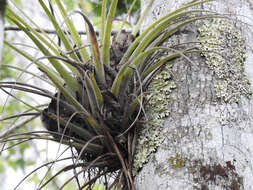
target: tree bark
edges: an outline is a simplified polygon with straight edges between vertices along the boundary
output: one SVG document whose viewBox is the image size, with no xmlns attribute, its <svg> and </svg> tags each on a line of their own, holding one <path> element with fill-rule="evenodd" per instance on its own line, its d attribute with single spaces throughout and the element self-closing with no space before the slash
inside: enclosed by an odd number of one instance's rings
<svg viewBox="0 0 253 190">
<path fill-rule="evenodd" d="M 253 189 L 253 112 L 252 108 L 253 66 L 253 5 L 252 0 L 217 0 L 197 7 L 229 15 L 229 19 L 217 19 L 198 22 L 182 29 L 179 33 L 167 41 L 167 46 L 189 42 L 200 42 L 199 48 L 207 48 L 215 53 L 207 53 L 190 55 L 191 62 L 181 57 L 170 69 L 171 75 L 170 79 L 176 85 L 169 95 L 167 108 L 162 129 L 158 132 L 160 141 L 157 150 L 145 160 L 146 164 L 137 164 L 140 168 L 135 177 L 136 190 L 169 190 L 216 189 L 214 190 L 227 189 L 237 190 L 242 189 L 249 190 Z M 155 0 L 143 24 L 143 29 L 159 18 L 193 0 Z M 139 142 L 136 155 L 142 151 L 143 145 L 150 146 L 145 140 L 151 141 L 154 136 L 146 133 Z M 150 0 L 142 0 L 142 11 L 147 4 Z M 137 163 L 142 154 L 138 155 L 135 161 Z M 216 44 L 215 50 L 212 43 Z"/>
</svg>

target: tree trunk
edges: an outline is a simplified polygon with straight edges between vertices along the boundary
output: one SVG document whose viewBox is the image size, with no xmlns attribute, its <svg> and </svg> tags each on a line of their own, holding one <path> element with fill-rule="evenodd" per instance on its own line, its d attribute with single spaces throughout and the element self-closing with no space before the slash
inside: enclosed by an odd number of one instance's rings
<svg viewBox="0 0 253 190">
<path fill-rule="evenodd" d="M 213 51 L 202 55 L 195 54 L 188 57 L 193 61 L 180 58 L 167 72 L 171 72 L 169 79 L 174 86 L 171 90 L 170 94 L 165 96 L 166 113 L 162 114 L 159 112 L 158 120 L 163 119 L 163 128 L 151 128 L 141 135 L 136 155 L 135 164 L 139 169 L 135 177 L 136 189 L 141 190 L 160 190 L 225 189 L 237 190 L 242 189 L 249 190 L 253 189 L 253 112 L 252 108 L 253 66 L 253 4 L 252 0 L 218 0 L 197 7 L 225 14 L 229 13 L 231 19 L 217 19 L 201 21 L 190 25 L 184 28 L 176 35 L 169 39 L 167 45 L 183 44 L 187 42 L 200 42 L 198 48 Z M 159 18 L 193 0 L 155 0 L 144 22 L 143 29 Z M 142 0 L 142 11 L 147 4 L 150 0 Z M 147 116 L 158 113 L 148 114 L 157 108 L 152 106 L 152 110 L 147 110 Z"/>
</svg>

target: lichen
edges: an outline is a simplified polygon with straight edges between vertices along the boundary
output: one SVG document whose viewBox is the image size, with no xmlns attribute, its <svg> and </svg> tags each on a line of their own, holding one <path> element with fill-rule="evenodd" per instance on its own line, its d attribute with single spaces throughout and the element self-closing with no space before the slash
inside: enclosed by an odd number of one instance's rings
<svg viewBox="0 0 253 190">
<path fill-rule="evenodd" d="M 169 102 L 171 98 L 170 95 L 171 91 L 176 87 L 175 83 L 171 79 L 171 75 L 169 66 L 166 66 L 160 73 L 155 76 L 152 82 L 149 87 L 149 91 L 151 92 L 151 96 L 148 102 L 145 110 L 147 110 L 146 114 L 148 121 L 141 133 L 139 137 L 137 149 L 135 156 L 134 166 L 133 173 L 136 174 L 138 170 L 142 168 L 144 163 L 148 162 L 151 153 L 155 152 L 164 139 L 164 136 L 160 134 L 162 130 L 164 122 L 164 118 L 169 115 Z"/>
<path fill-rule="evenodd" d="M 184 168 L 186 165 L 187 160 L 188 162 L 187 158 L 182 158 L 182 156 L 177 153 L 175 157 L 172 157 L 168 159 L 169 163 L 170 163 L 170 167 L 173 169 L 177 169 Z"/>
<path fill-rule="evenodd" d="M 246 57 L 246 50 L 245 39 L 239 29 L 236 28 L 230 21 L 223 19 L 214 19 L 211 21 L 205 21 L 203 25 L 199 29 L 199 35 L 198 39 L 200 43 L 199 49 L 203 51 L 202 55 L 206 58 L 206 63 L 211 70 L 214 71 L 215 77 L 215 89 L 217 98 L 227 103 L 231 103 L 238 102 L 241 95 L 248 97 L 252 96 L 252 91 L 249 80 L 244 72 L 244 64 Z"/>
</svg>

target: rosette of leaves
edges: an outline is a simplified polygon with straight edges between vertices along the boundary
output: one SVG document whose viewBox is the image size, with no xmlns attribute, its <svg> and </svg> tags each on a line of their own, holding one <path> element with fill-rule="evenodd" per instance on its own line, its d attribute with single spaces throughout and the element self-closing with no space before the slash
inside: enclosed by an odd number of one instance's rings
<svg viewBox="0 0 253 190">
<path fill-rule="evenodd" d="M 129 189 L 135 189 L 131 172 L 134 160 L 135 146 L 138 136 L 137 131 L 144 127 L 141 122 L 147 93 L 147 88 L 155 75 L 167 64 L 172 64 L 179 57 L 185 54 L 195 52 L 191 50 L 174 51 L 170 48 L 160 46 L 164 41 L 186 25 L 200 19 L 206 19 L 214 16 L 210 14 L 200 15 L 206 11 L 198 9 L 187 9 L 211 0 L 194 1 L 177 10 L 161 18 L 151 25 L 138 36 L 134 36 L 124 31 L 116 38 L 112 38 L 112 25 L 116 10 L 118 0 L 112 0 L 108 11 L 106 7 L 106 0 L 103 0 L 102 13 L 102 25 L 99 36 L 97 36 L 92 24 L 85 14 L 79 11 L 74 12 L 81 15 L 85 22 L 88 39 L 88 43 L 84 43 L 60 0 L 55 0 L 56 5 L 60 12 L 66 28 L 63 28 L 59 18 L 55 18 L 52 4 L 47 5 L 43 0 L 38 1 L 54 27 L 62 46 L 58 44 L 20 9 L 25 19 L 8 7 L 6 16 L 23 31 L 35 44 L 43 56 L 37 59 L 30 55 L 25 51 L 6 41 L 6 44 L 32 62 L 44 73 L 57 89 L 56 95 L 43 89 L 22 83 L 1 82 L 1 88 L 12 88 L 45 96 L 51 99 L 47 107 L 42 109 L 32 106 L 31 108 L 41 113 L 42 122 L 52 137 L 46 138 L 75 148 L 78 154 L 72 156 L 80 162 L 65 167 L 41 186 L 40 190 L 62 172 L 80 167 L 84 168 L 62 185 L 61 189 L 79 174 L 86 172 L 94 175 L 79 189 L 83 189 L 87 186 L 94 184 L 96 180 L 102 176 L 109 175 L 116 172 L 115 181 L 106 187 L 108 189 L 116 185 Z M 44 63 L 45 59 L 50 65 Z"/>
</svg>

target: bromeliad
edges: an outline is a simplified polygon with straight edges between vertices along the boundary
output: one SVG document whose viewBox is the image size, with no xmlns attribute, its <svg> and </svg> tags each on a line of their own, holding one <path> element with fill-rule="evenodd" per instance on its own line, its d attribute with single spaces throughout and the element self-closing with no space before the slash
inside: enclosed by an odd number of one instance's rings
<svg viewBox="0 0 253 190">
<path fill-rule="evenodd" d="M 53 95 L 46 95 L 52 99 L 47 107 L 40 111 L 43 124 L 54 138 L 50 139 L 77 149 L 78 157 L 74 156 L 77 160 L 81 160 L 80 164 L 71 165 L 63 171 L 79 167 L 83 168 L 82 172 L 95 172 L 94 179 L 83 186 L 95 183 L 96 179 L 101 176 L 116 172 L 117 176 L 114 183 L 121 183 L 129 189 L 135 189 L 131 172 L 134 160 L 135 146 L 139 131 L 143 126 L 141 121 L 148 93 L 147 89 L 154 76 L 167 64 L 171 64 L 182 55 L 194 52 L 193 50 L 173 51 L 169 48 L 162 46 L 163 42 L 184 26 L 198 20 L 212 18 L 212 14 L 200 9 L 192 10 L 187 9 L 212 0 L 195 1 L 161 18 L 151 25 L 138 36 L 136 30 L 132 34 L 125 31 L 112 39 L 112 25 L 116 10 L 118 0 L 112 0 L 107 15 L 106 10 L 106 0 L 103 1 L 102 14 L 102 25 L 99 40 L 92 24 L 86 15 L 78 10 L 74 14 L 80 14 L 84 20 L 86 26 L 89 43 L 85 45 L 60 0 L 55 0 L 56 6 L 60 11 L 64 22 L 68 31 L 64 30 L 53 14 L 53 5 L 47 6 L 43 0 L 38 1 L 53 25 L 58 36 L 64 47 L 60 46 L 34 22 L 28 17 L 33 27 L 10 8 L 7 9 L 7 17 L 22 30 L 34 43 L 44 56 L 37 59 L 6 41 L 6 44 L 35 64 L 57 88 L 57 93 Z M 47 60 L 52 67 L 45 64 L 42 60 Z M 53 179 L 50 179 L 40 187 L 42 188 Z M 18 88 L 14 84 L 12 88 Z"/>
</svg>

